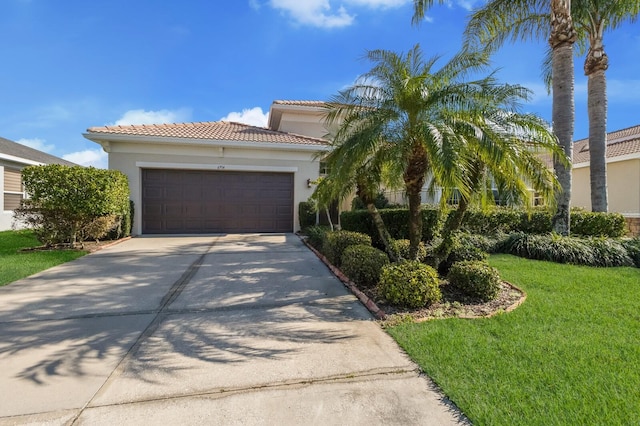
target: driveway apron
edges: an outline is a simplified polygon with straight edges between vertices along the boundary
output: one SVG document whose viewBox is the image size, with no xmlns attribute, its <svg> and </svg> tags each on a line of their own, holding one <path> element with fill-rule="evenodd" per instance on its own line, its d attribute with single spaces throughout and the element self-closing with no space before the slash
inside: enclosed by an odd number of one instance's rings
<svg viewBox="0 0 640 426">
<path fill-rule="evenodd" d="M 404 424 L 439 425 L 466 423 L 464 417 L 446 401 L 361 305 L 295 235 L 287 234 L 242 235 L 136 238 L 0 288 L 0 424 L 293 424 Z"/>
</svg>

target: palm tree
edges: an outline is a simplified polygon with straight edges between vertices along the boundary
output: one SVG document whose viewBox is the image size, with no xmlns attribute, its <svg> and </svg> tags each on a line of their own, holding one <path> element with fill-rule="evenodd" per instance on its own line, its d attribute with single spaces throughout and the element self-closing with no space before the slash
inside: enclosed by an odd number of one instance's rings
<svg viewBox="0 0 640 426">
<path fill-rule="evenodd" d="M 466 172 L 479 157 L 498 175 L 501 166 L 506 172 L 510 163 L 518 159 L 503 157 L 506 148 L 499 149 L 501 143 L 509 145 L 515 135 L 522 137 L 527 135 L 526 117 L 515 113 L 527 90 L 519 86 L 498 85 L 493 75 L 472 81 L 464 81 L 467 74 L 481 70 L 487 66 L 488 58 L 483 52 L 462 52 L 456 55 L 440 69 L 434 70 L 438 57 L 423 60 L 421 49 L 417 45 L 405 55 L 382 50 L 370 51 L 367 56 L 375 66 L 355 84 L 337 95 L 327 103 L 329 124 L 340 124 L 333 140 L 339 152 L 336 163 L 340 169 L 353 170 L 363 165 L 363 160 L 375 156 L 402 177 L 409 202 L 409 222 L 410 258 L 415 259 L 422 234 L 421 194 L 428 172 L 442 188 L 457 188 L 464 200 L 470 200 L 475 188 Z"/>
<path fill-rule="evenodd" d="M 572 12 L 576 28 L 580 36 L 580 41 L 588 39 L 588 49 L 584 65 L 584 71 L 588 79 L 588 103 L 591 201 L 592 210 L 598 212 L 604 212 L 608 211 L 607 190 L 606 151 L 607 96 L 606 91 L 606 79 L 605 72 L 608 67 L 608 58 L 605 52 L 603 40 L 604 32 L 608 29 L 614 29 L 626 21 L 634 21 L 640 12 L 640 0 L 622 0 L 618 1 L 604 0 L 580 0 L 575 2 Z"/>
<path fill-rule="evenodd" d="M 437 176 L 439 181 L 453 187 L 461 183 L 453 179 L 457 176 L 447 172 L 455 167 L 458 157 L 455 146 L 463 142 L 463 138 L 455 133 L 453 126 L 457 111 L 468 109 L 482 86 L 488 83 L 481 80 L 474 82 L 463 82 L 463 76 L 487 66 L 487 56 L 479 53 L 460 53 L 438 70 L 433 70 L 438 57 L 424 60 L 420 47 L 417 45 L 405 55 L 383 50 L 375 50 L 367 53 L 367 58 L 374 63 L 373 68 L 352 86 L 341 92 L 327 103 L 327 120 L 330 125 L 337 123 L 339 128 L 334 136 L 334 144 L 341 147 L 343 161 L 358 165 L 360 161 L 376 152 L 383 152 L 389 166 L 394 167 L 402 176 L 409 203 L 409 222 L 410 258 L 416 259 L 422 235 L 421 204 L 421 193 L 428 171 Z"/>
<path fill-rule="evenodd" d="M 465 31 L 468 49 L 482 47 L 490 51 L 495 50 L 509 38 L 513 40 L 542 39 L 547 38 L 552 50 L 552 80 L 553 101 L 552 116 L 553 130 L 565 155 L 554 158 L 554 168 L 561 187 L 557 195 L 557 206 L 553 221 L 554 231 L 566 236 L 570 230 L 571 169 L 564 160 L 566 155 L 571 162 L 574 124 L 574 100 L 573 45 L 576 39 L 576 34 L 571 16 L 571 0 L 489 0 L 482 8 L 473 13 Z M 414 22 L 418 22 L 424 15 L 425 9 L 435 2 L 424 0 L 414 0 Z"/>
</svg>

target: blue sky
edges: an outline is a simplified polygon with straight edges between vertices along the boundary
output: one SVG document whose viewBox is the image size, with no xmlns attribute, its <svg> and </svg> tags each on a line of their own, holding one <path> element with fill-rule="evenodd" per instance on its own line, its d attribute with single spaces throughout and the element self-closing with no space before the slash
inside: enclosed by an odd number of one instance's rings
<svg viewBox="0 0 640 426">
<path fill-rule="evenodd" d="M 411 26 L 412 0 L 190 0 L 161 2 L 149 0 L 0 0 L 0 135 L 84 165 L 106 167 L 106 156 L 98 145 L 81 137 L 89 126 L 170 122 L 231 120 L 264 126 L 271 101 L 278 99 L 303 100 L 326 100 L 371 67 L 362 58 L 366 50 L 387 49 L 403 53 L 419 42 L 426 56 L 441 55 L 444 60 L 459 50 L 468 9 L 482 4 L 481 0 L 451 0 L 450 5 L 433 7 L 420 27 Z M 609 131 L 640 124 L 640 23 L 633 23 L 606 34 L 605 42 L 611 65 L 607 73 L 609 89 Z M 536 92 L 531 103 L 523 106 L 523 111 L 535 112 L 549 121 L 552 107 L 540 78 L 540 66 L 545 43 L 531 43 L 505 46 L 493 59 L 500 81 L 525 85 Z M 576 58 L 576 118 L 575 139 L 587 137 L 586 80 L 582 71 L 583 58 Z"/>
</svg>

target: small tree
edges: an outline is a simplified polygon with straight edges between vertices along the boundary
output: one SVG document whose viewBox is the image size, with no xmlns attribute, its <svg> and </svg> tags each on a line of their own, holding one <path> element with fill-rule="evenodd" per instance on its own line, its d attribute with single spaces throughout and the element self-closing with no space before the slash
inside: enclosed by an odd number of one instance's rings
<svg viewBox="0 0 640 426">
<path fill-rule="evenodd" d="M 119 171 L 52 164 L 41 166 L 31 166 L 23 169 L 22 176 L 24 187 L 29 197 L 23 201 L 21 208 L 15 211 L 14 219 L 25 223 L 34 229 L 41 242 L 45 244 L 68 243 L 73 247 L 77 241 L 100 238 L 116 225 L 118 219 L 129 213 L 129 191 L 127 177 Z"/>
</svg>

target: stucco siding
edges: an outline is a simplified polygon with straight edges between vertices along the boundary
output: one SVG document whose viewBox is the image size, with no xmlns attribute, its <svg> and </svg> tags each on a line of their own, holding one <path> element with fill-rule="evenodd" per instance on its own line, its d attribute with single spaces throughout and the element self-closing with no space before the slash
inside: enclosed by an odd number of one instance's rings
<svg viewBox="0 0 640 426">
<path fill-rule="evenodd" d="M 299 231 L 298 204 L 311 196 L 314 188 L 308 188 L 307 179 L 317 179 L 319 171 L 319 164 L 311 151 L 295 151 L 259 149 L 221 148 L 215 147 L 114 143 L 110 145 L 109 168 L 122 171 L 128 176 L 132 200 L 135 204 L 133 235 L 141 234 L 141 172 L 142 168 L 164 168 L 224 170 L 267 171 L 294 173 L 294 230 Z"/>
<path fill-rule="evenodd" d="M 587 210 L 591 211 L 590 186 L 590 174 L 589 167 L 584 167 L 580 168 L 574 168 L 572 172 L 572 184 L 571 205 L 575 207 L 581 207 Z"/>
</svg>

